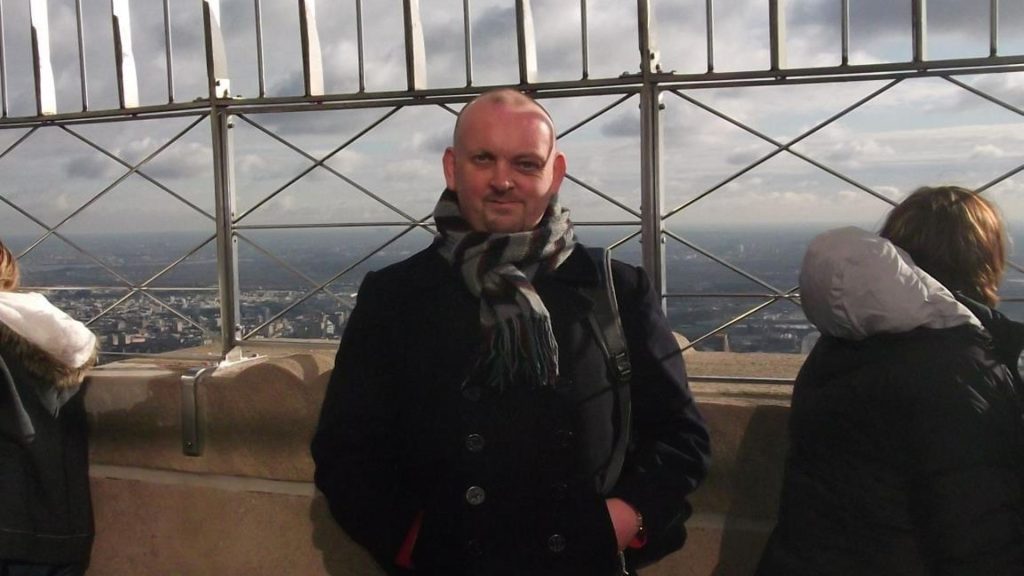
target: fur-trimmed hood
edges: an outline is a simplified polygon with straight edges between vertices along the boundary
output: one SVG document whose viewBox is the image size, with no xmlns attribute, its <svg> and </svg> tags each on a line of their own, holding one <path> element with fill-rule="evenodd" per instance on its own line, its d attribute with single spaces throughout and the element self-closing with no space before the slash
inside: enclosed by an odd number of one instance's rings
<svg viewBox="0 0 1024 576">
<path fill-rule="evenodd" d="M 87 327 L 52 304 L 42 294 L 34 293 L 0 292 L 0 350 L 13 354 L 30 373 L 60 390 L 64 391 L 77 388 L 83 380 L 88 369 L 95 364 L 97 356 L 97 338 Z"/>
</svg>

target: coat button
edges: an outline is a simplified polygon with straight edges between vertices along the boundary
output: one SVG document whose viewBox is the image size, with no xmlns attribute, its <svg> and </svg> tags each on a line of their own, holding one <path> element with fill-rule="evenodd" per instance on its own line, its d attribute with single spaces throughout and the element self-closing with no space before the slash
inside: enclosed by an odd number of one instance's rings
<svg viewBox="0 0 1024 576">
<path fill-rule="evenodd" d="M 467 503 L 473 506 L 481 505 L 486 500 L 486 493 L 484 489 L 478 486 L 470 486 L 465 493 L 465 499 Z"/>
<path fill-rule="evenodd" d="M 462 394 L 463 398 L 471 402 L 476 402 L 480 400 L 481 396 L 481 390 L 479 386 L 467 386 L 462 389 Z"/>
<path fill-rule="evenodd" d="M 559 501 L 563 501 L 567 499 L 568 495 L 568 485 L 565 483 L 555 483 L 551 488 L 551 493 L 554 500 Z"/>
<path fill-rule="evenodd" d="M 468 451 L 476 453 L 482 451 L 486 443 L 485 438 L 479 434 L 474 433 L 466 436 L 465 441 L 465 446 Z"/>
<path fill-rule="evenodd" d="M 479 540 L 475 539 L 471 539 L 465 542 L 465 549 L 467 554 L 472 557 L 478 557 L 482 556 L 483 552 L 483 548 Z"/>
<path fill-rule="evenodd" d="M 554 432 L 554 441 L 557 448 L 566 449 L 571 447 L 573 442 L 574 434 L 573 432 L 569 430 L 560 429 Z"/>
<path fill-rule="evenodd" d="M 555 533 L 551 535 L 548 539 L 547 544 L 549 550 L 554 553 L 559 553 L 565 550 L 566 545 L 566 541 L 565 537 L 560 534 Z"/>
</svg>

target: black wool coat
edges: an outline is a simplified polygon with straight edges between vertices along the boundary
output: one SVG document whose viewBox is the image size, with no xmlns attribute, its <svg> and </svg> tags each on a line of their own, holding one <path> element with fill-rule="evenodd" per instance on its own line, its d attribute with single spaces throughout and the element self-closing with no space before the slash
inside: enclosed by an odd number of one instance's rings
<svg viewBox="0 0 1024 576">
<path fill-rule="evenodd" d="M 989 334 L 972 325 L 941 329 L 920 328 L 901 334 L 879 334 L 857 342 L 823 335 L 808 358 L 795 383 L 790 420 L 790 446 L 777 525 L 764 551 L 756 576 L 1020 576 L 1024 571 L 1024 446 L 1019 399 L 1012 376 L 994 352 Z"/>
<path fill-rule="evenodd" d="M 481 347 L 478 299 L 468 292 L 457 272 L 431 247 L 402 262 L 366 276 L 342 340 L 312 446 L 318 488 L 323 492 L 338 523 L 390 573 L 401 574 L 393 560 L 417 517 L 422 520 L 412 555 L 416 574 L 478 575 L 606 575 L 619 573 L 615 537 L 603 500 L 618 496 L 642 512 L 649 537 L 647 555 L 657 557 L 682 546 L 685 535 L 682 523 L 690 515 L 686 497 L 704 477 L 709 461 L 709 436 L 688 388 L 682 358 L 644 271 L 615 261 L 613 275 L 633 368 L 631 442 L 620 478 L 608 495 L 599 493 L 620 422 L 604 359 L 587 322 L 594 303 L 577 288 L 598 283 L 597 266 L 580 246 L 558 270 L 535 278 L 534 285 L 549 311 L 558 345 L 560 374 L 554 388 L 511 388 L 501 393 L 469 378 Z"/>
<path fill-rule="evenodd" d="M 69 369 L 56 366 L 46 360 L 46 354 L 0 323 L 0 354 L 9 372 L 0 371 L 0 566 L 4 560 L 43 564 L 88 564 L 93 540 L 93 520 L 88 473 L 88 452 L 86 414 L 83 397 L 80 391 L 58 409 L 54 400 L 57 381 L 67 380 L 81 382 L 82 374 L 94 361 L 79 369 Z"/>
</svg>

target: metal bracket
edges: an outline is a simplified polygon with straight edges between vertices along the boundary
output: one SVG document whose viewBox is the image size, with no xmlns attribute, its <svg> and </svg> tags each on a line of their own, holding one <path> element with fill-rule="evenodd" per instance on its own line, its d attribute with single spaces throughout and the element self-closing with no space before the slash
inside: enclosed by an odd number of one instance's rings
<svg viewBox="0 0 1024 576">
<path fill-rule="evenodd" d="M 188 456 L 201 456 L 203 447 L 200 429 L 200 418 L 198 402 L 198 387 L 201 381 L 217 367 L 215 366 L 202 366 L 188 369 L 181 377 L 181 413 L 182 435 L 182 452 Z"/>
</svg>

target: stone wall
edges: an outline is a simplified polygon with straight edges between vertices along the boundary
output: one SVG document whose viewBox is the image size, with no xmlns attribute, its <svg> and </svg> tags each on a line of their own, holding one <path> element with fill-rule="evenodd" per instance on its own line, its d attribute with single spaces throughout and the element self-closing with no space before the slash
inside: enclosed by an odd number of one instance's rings
<svg viewBox="0 0 1024 576">
<path fill-rule="evenodd" d="M 335 525 L 311 481 L 313 468 L 308 449 L 333 359 L 330 349 L 294 349 L 284 356 L 279 352 L 272 358 L 258 358 L 220 369 L 200 382 L 197 395 L 204 451 L 196 458 L 182 453 L 181 396 L 181 366 L 130 361 L 99 368 L 89 379 L 86 395 L 91 427 L 92 480 L 97 536 L 89 575 L 110 576 L 148 574 L 173 575 L 276 574 L 373 576 L 383 572 Z M 693 386 L 712 432 L 714 461 L 709 480 L 694 496 L 695 515 L 688 524 L 691 536 L 685 549 L 644 571 L 644 576 L 750 575 L 772 523 L 780 481 L 788 391 L 785 387 L 699 385 Z"/>
</svg>

